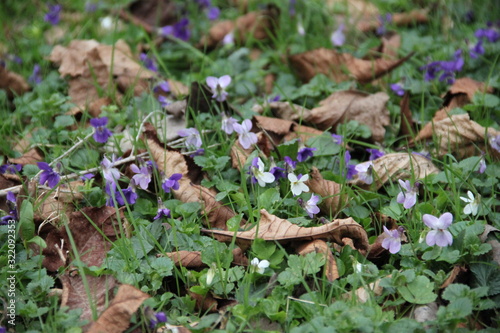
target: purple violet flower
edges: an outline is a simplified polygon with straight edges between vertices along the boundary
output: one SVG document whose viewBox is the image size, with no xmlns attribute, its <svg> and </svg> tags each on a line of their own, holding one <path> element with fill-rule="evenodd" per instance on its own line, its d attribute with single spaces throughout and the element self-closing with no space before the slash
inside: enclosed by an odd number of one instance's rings
<svg viewBox="0 0 500 333">
<path fill-rule="evenodd" d="M 115 186 L 116 181 L 120 178 L 120 172 L 116 167 L 115 169 L 113 163 L 117 161 L 114 155 L 113 154 L 111 162 L 107 157 L 104 157 L 101 163 L 102 168 L 103 172 L 103 175 L 107 183 L 112 184 L 114 188 Z"/>
<path fill-rule="evenodd" d="M 86 181 L 91 179 L 95 177 L 96 176 L 92 173 L 88 173 L 83 175 L 79 178 L 83 181 Z"/>
<path fill-rule="evenodd" d="M 426 225 L 434 230 L 429 231 L 426 237 L 426 243 L 430 246 L 437 245 L 441 247 L 445 247 L 452 244 L 453 240 L 452 234 L 446 229 L 452 224 L 453 220 L 453 215 L 447 211 L 438 218 L 432 215 L 428 214 L 423 214 L 423 221 Z"/>
<path fill-rule="evenodd" d="M 206 13 L 208 19 L 212 21 L 218 19 L 220 15 L 220 9 L 216 6 L 209 6 Z"/>
<path fill-rule="evenodd" d="M 21 171 L 22 169 L 22 165 L 20 164 L 13 164 L 7 163 L 7 164 L 0 166 L 0 174 L 5 174 L 3 173 L 11 174 L 15 174 Z"/>
<path fill-rule="evenodd" d="M 149 187 L 148 186 L 151 181 L 151 176 L 150 171 L 147 165 L 143 165 L 140 169 L 136 164 L 131 164 L 130 168 L 135 174 L 132 178 L 132 183 L 133 181 L 134 185 L 139 187 L 144 190 L 145 190 Z"/>
<path fill-rule="evenodd" d="M 6 203 L 9 209 L 9 215 L 3 216 L 0 221 L 0 225 L 4 225 L 9 224 L 9 220 L 13 220 L 17 221 L 18 220 L 17 207 L 16 197 L 14 193 L 8 190 L 6 198 Z"/>
<path fill-rule="evenodd" d="M 155 317 L 151 319 L 150 320 L 150 328 L 154 328 L 158 323 L 166 323 L 167 321 L 167 317 L 164 312 L 158 312 L 154 315 Z"/>
<path fill-rule="evenodd" d="M 349 164 L 350 160 L 351 160 L 351 156 L 349 151 L 346 151 L 344 157 L 345 167 L 347 170 L 346 179 L 351 179 L 357 174 L 356 167 L 357 166 Z"/>
<path fill-rule="evenodd" d="M 44 170 L 43 171 L 40 175 L 40 184 L 43 185 L 47 183 L 47 185 L 51 188 L 53 188 L 59 183 L 60 179 L 60 175 L 54 170 L 45 162 L 38 162 L 37 164 L 40 170 Z"/>
<path fill-rule="evenodd" d="M 45 15 L 44 20 L 44 21 L 49 23 L 53 25 L 55 25 L 59 24 L 60 20 L 60 13 L 62 9 L 62 6 L 58 4 L 56 5 L 49 5 L 49 10 L 47 14 Z"/>
<path fill-rule="evenodd" d="M 182 137 L 185 137 L 185 144 L 187 149 L 190 150 L 197 150 L 202 146 L 202 142 L 201 137 L 199 131 L 195 128 L 186 128 L 188 129 L 183 129 L 178 131 L 178 135 Z"/>
<path fill-rule="evenodd" d="M 154 220 L 160 219 L 162 217 L 170 217 L 170 215 L 171 213 L 169 209 L 164 206 L 163 202 L 159 197 L 158 199 L 158 207 L 157 214 L 154 218 Z"/>
<path fill-rule="evenodd" d="M 149 58 L 147 54 L 143 53 L 140 54 L 140 59 L 144 66 L 149 70 L 153 72 L 158 72 L 158 68 L 156 62 L 153 57 Z"/>
<path fill-rule="evenodd" d="M 275 181 L 276 180 L 283 178 L 286 178 L 285 171 L 284 173 L 285 169 L 283 168 L 279 168 L 281 167 L 273 166 L 275 167 L 270 167 L 272 168 L 268 171 L 275 177 Z"/>
<path fill-rule="evenodd" d="M 106 143 L 108 140 L 113 134 L 106 126 L 108 123 L 108 119 L 107 117 L 103 117 L 101 118 L 94 118 L 90 120 L 90 122 L 91 126 L 95 128 L 95 131 L 93 135 L 94 140 L 99 143 Z"/>
<path fill-rule="evenodd" d="M 345 36 L 343 32 L 345 28 L 345 26 L 342 22 L 342 24 L 340 24 L 338 28 L 332 33 L 331 37 L 331 41 L 334 46 L 340 46 L 344 45 L 345 41 Z"/>
<path fill-rule="evenodd" d="M 162 182 L 162 186 L 163 190 L 167 193 L 170 193 L 171 189 L 174 190 L 178 190 L 180 187 L 179 181 L 182 177 L 182 174 L 178 173 L 174 173 L 176 174 L 172 174 L 169 178 L 164 178 Z"/>
<path fill-rule="evenodd" d="M 397 95 L 399 96 L 403 96 L 405 92 L 404 88 L 398 83 L 395 83 L 390 85 L 391 90 Z"/>
<path fill-rule="evenodd" d="M 225 75 L 219 78 L 218 78 L 210 76 L 206 78 L 206 83 L 213 93 L 212 98 L 216 99 L 219 103 L 225 101 L 228 94 L 225 90 L 227 87 L 231 82 L 231 78 L 229 75 Z"/>
<path fill-rule="evenodd" d="M 492 148 L 498 152 L 500 153 L 500 135 L 496 135 L 498 136 L 491 136 L 489 139 L 489 143 L 491 147 Z"/>
<path fill-rule="evenodd" d="M 232 117 L 227 117 L 224 113 L 222 116 L 222 123 L 221 128 L 225 133 L 229 135 L 233 133 L 234 129 L 234 125 L 237 124 L 237 120 L 236 119 Z"/>
<path fill-rule="evenodd" d="M 122 206 L 126 204 L 132 205 L 135 204 L 138 197 L 138 196 L 135 190 L 135 186 L 132 185 L 134 184 L 130 184 L 128 188 L 127 188 L 123 190 L 122 189 L 123 197 L 120 195 L 117 196 L 117 201 L 121 207 Z M 124 199 L 126 200 L 124 202 L 123 198 Z"/>
<path fill-rule="evenodd" d="M 165 92 L 169 92 L 171 91 L 170 86 L 168 82 L 163 80 L 164 81 L 160 81 L 154 88 L 153 90 L 156 94 L 157 93 L 161 91 Z"/>
<path fill-rule="evenodd" d="M 164 108 L 171 104 L 173 102 L 164 96 L 163 95 L 159 95 L 158 97 L 158 101 L 160 104 L 162 108 Z"/>
<path fill-rule="evenodd" d="M 380 15 L 379 18 L 379 26 L 376 31 L 377 35 L 381 36 L 385 34 L 387 29 L 387 24 L 391 22 L 392 22 L 392 16 L 390 13 L 386 13 L 384 16 Z"/>
<path fill-rule="evenodd" d="M 260 158 L 259 157 L 255 157 L 252 161 L 252 163 L 250 167 L 249 174 L 252 176 L 251 181 L 253 183 L 258 183 L 260 187 L 265 187 L 267 183 L 271 183 L 275 181 L 275 178 L 273 174 L 269 172 L 264 172 L 264 164 Z"/>
<path fill-rule="evenodd" d="M 481 174 L 485 172 L 487 167 L 487 165 L 484 157 L 483 155 L 479 163 L 479 167 L 478 172 Z"/>
<path fill-rule="evenodd" d="M 364 182 L 369 185 L 373 183 L 373 162 L 371 161 L 367 161 L 369 162 L 365 162 L 355 165 L 355 169 L 358 175 L 358 179 L 363 181 Z"/>
<path fill-rule="evenodd" d="M 41 75 L 41 69 L 40 65 L 36 64 L 35 64 L 33 68 L 33 70 L 32 75 L 28 78 L 28 82 L 32 84 L 33 85 L 41 83 L 43 79 Z"/>
<path fill-rule="evenodd" d="M 296 0 L 289 0 L 289 15 L 291 16 L 295 16 L 296 14 Z"/>
<path fill-rule="evenodd" d="M 478 55 L 483 55 L 485 52 L 485 50 L 483 46 L 483 40 L 478 40 L 478 41 L 474 46 L 470 48 L 469 53 L 471 58 L 476 59 L 480 56 Z"/>
<path fill-rule="evenodd" d="M 299 150 L 297 156 L 297 160 L 300 162 L 302 162 L 306 161 L 309 157 L 313 157 L 314 155 L 314 153 L 312 153 L 318 149 L 316 148 L 312 148 L 304 147 Z"/>
<path fill-rule="evenodd" d="M 330 136 L 332 136 L 334 143 L 338 144 L 336 145 L 341 145 L 343 142 L 343 136 L 341 135 L 333 134 Z"/>
<path fill-rule="evenodd" d="M 93 12 L 97 11 L 98 7 L 99 7 L 99 3 L 94 2 L 90 1 L 87 1 L 85 5 L 85 11 L 89 13 L 93 13 Z"/>
<path fill-rule="evenodd" d="M 250 119 L 245 119 L 242 123 L 241 125 L 237 123 L 233 124 L 234 131 L 239 134 L 238 138 L 239 142 L 244 149 L 249 149 L 250 147 L 258 142 L 258 139 L 256 134 L 252 132 L 250 132 L 252 128 L 252 123 Z"/>
<path fill-rule="evenodd" d="M 402 181 L 404 180 L 399 179 L 398 181 L 400 186 L 403 190 L 398 194 L 397 198 L 397 202 L 401 204 L 403 204 L 404 209 L 409 209 L 415 205 L 417 200 L 418 190 L 419 183 L 417 181 L 412 187 L 410 181 L 408 180 Z"/>
<path fill-rule="evenodd" d="M 494 28 L 489 28 L 483 29 L 479 29 L 475 32 L 475 36 L 480 39 L 486 39 L 490 42 L 493 43 L 499 40 L 500 38 L 500 32 Z"/>
<path fill-rule="evenodd" d="M 394 254 L 400 251 L 401 247 L 401 238 L 403 234 L 404 230 L 403 227 L 399 227 L 398 229 L 390 230 L 385 227 L 387 226 L 383 226 L 384 232 L 385 233 L 387 237 L 383 239 L 381 246 L 385 249 L 389 250 L 390 254 Z"/>
<path fill-rule="evenodd" d="M 273 97 L 268 98 L 267 102 L 269 103 L 276 102 L 281 100 L 281 96 L 279 94 Z"/>
<path fill-rule="evenodd" d="M 377 159 L 385 155 L 385 153 L 377 149 L 367 148 L 366 150 L 369 154 L 370 152 L 369 160 L 372 161 Z"/>
<path fill-rule="evenodd" d="M 308 214 L 310 218 L 312 218 L 321 211 L 317 205 L 319 201 L 319 196 L 312 194 L 311 198 L 308 201 L 304 202 L 300 197 L 298 200 L 299 203 L 304 209 Z"/>
<path fill-rule="evenodd" d="M 191 36 L 191 33 L 188 26 L 189 26 L 189 19 L 184 17 L 179 21 L 173 25 L 171 25 L 165 26 L 160 29 L 160 35 L 165 36 L 172 36 L 176 38 L 184 41 L 188 41 Z"/>
<path fill-rule="evenodd" d="M 297 163 L 297 161 L 293 161 L 289 156 L 285 156 L 284 158 L 285 168 L 286 166 L 286 171 L 289 173 L 294 171 L 296 167 Z"/>
</svg>

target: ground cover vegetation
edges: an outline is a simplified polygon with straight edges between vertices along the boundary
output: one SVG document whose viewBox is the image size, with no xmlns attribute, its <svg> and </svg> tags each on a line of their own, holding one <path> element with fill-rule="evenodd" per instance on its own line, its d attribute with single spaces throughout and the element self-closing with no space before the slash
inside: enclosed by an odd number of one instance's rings
<svg viewBox="0 0 500 333">
<path fill-rule="evenodd" d="M 469 332 L 498 332 L 500 323 L 500 101 L 499 94 L 500 19 L 497 1 L 389 0 L 262 1 L 224 0 L 17 1 L 7 0 L 0 5 L 0 266 L 0 332 Z"/>
</svg>

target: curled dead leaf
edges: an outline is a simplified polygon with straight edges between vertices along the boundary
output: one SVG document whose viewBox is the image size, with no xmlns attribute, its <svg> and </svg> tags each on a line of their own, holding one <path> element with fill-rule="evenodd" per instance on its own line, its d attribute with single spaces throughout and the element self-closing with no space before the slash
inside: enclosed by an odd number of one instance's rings
<svg viewBox="0 0 500 333">
<path fill-rule="evenodd" d="M 360 225 L 351 218 L 343 219 L 338 219 L 322 226 L 306 228 L 293 224 L 287 220 L 278 217 L 269 213 L 264 209 L 260 210 L 261 216 L 258 225 L 247 231 L 234 232 L 218 230 L 201 229 L 203 233 L 209 234 L 221 241 L 230 242 L 236 235 L 236 242 L 241 248 L 246 249 L 256 237 L 269 241 L 277 241 L 281 243 L 286 243 L 291 241 L 312 240 L 317 239 L 332 240 L 341 245 L 343 237 L 351 237 L 354 241 L 357 250 L 366 251 L 368 248 L 368 240 L 366 232 L 361 225 Z"/>
<path fill-rule="evenodd" d="M 220 21 L 215 24 L 209 29 L 208 34 L 204 35 L 197 46 L 199 48 L 205 47 L 209 49 L 215 48 L 217 45 L 223 41 L 224 37 L 233 31 L 235 27 L 235 23 L 230 20 L 223 20 L 225 21 Z"/>
<path fill-rule="evenodd" d="M 465 266 L 455 265 L 447 278 L 439 288 L 442 289 L 446 288 L 447 287 L 451 284 L 455 282 L 458 276 L 468 271 L 468 270 Z"/>
<path fill-rule="evenodd" d="M 346 203 L 346 198 L 341 196 L 342 186 L 336 182 L 324 179 L 319 171 L 316 167 L 313 167 L 308 181 L 306 181 L 306 185 L 309 186 L 311 192 L 318 194 L 322 197 L 322 201 L 320 205 L 320 208 L 323 213 L 330 216 L 333 216 L 343 208 Z"/>
<path fill-rule="evenodd" d="M 394 60 L 385 59 L 365 60 L 357 58 L 350 54 L 346 53 L 339 53 L 335 50 L 323 48 L 317 49 L 294 55 L 288 58 L 291 65 L 301 80 L 308 83 L 314 76 L 321 73 L 327 76 L 337 82 L 347 81 L 353 78 L 361 83 L 367 83 L 389 72 L 410 58 L 412 54 L 400 59 Z"/>
<path fill-rule="evenodd" d="M 196 301 L 195 308 L 199 311 L 203 312 L 204 313 L 208 312 L 210 313 L 217 312 L 218 308 L 218 304 L 217 302 L 210 293 L 206 294 L 207 295 L 202 295 L 189 291 L 188 292 L 189 296 L 195 300 Z"/>
<path fill-rule="evenodd" d="M 392 15 L 392 19 L 391 23 L 397 26 L 407 26 L 413 24 L 420 24 L 428 22 L 428 9 L 417 9 L 411 11 L 407 13 L 395 13 Z M 365 32 L 373 31 L 382 25 L 381 24 L 378 14 L 374 15 L 365 15 L 363 19 L 358 21 L 357 26 L 358 30 Z"/>
<path fill-rule="evenodd" d="M 202 269 L 208 266 L 202 262 L 201 251 L 180 251 L 172 252 L 165 254 L 172 260 L 176 266 L 182 266 L 191 269 Z M 233 264 L 237 265 L 248 266 L 248 259 L 245 255 L 241 248 L 237 247 L 233 250 Z M 162 254 L 158 254 L 157 257 L 163 256 Z"/>
<path fill-rule="evenodd" d="M 125 284 L 120 286 L 116 295 L 109 306 L 99 317 L 97 321 L 93 323 L 88 332 L 91 333 L 120 333 L 125 331 L 130 325 L 130 321 L 132 316 L 143 302 L 151 296 L 130 285 Z"/>
<path fill-rule="evenodd" d="M 13 164 L 20 164 L 24 166 L 24 165 L 31 164 L 35 164 L 38 162 L 42 162 L 44 159 L 44 155 L 41 149 L 37 147 L 33 147 L 35 148 L 32 148 L 21 156 L 22 157 L 16 158 L 9 158 L 9 162 Z"/>
<path fill-rule="evenodd" d="M 325 255 L 326 262 L 325 263 L 325 274 L 328 280 L 331 282 L 339 278 L 338 268 L 335 260 L 335 256 L 333 255 L 332 251 L 328 245 L 324 240 L 317 239 L 298 246 L 296 250 L 299 255 L 304 256 L 309 253 L 315 252 L 316 253 L 321 253 Z"/>
<path fill-rule="evenodd" d="M 389 113 L 386 107 L 389 97 L 386 93 L 380 92 L 373 94 L 369 94 L 358 91 L 350 90 L 339 91 L 332 94 L 320 102 L 320 106 L 312 109 L 309 116 L 303 119 L 307 122 L 315 124 L 318 128 L 325 130 L 331 128 L 335 129 L 338 124 L 351 120 L 355 120 L 370 127 L 373 140 L 378 141 L 383 141 L 385 134 L 385 130 L 384 126 L 388 126 L 390 122 Z"/>
<path fill-rule="evenodd" d="M 239 142 L 239 140 L 236 140 L 231 148 L 230 154 L 233 168 L 239 170 L 244 166 L 247 160 L 250 155 L 255 149 L 253 145 L 247 149 L 244 149 Z M 257 146 L 265 155 L 269 155 L 271 148 L 272 148 L 268 138 L 263 132 L 256 133 L 258 137 Z"/>
<path fill-rule="evenodd" d="M 30 86 L 28 84 L 22 76 L 16 73 L 10 71 L 5 67 L 0 65 L 0 89 L 6 90 L 8 98 L 11 99 L 15 96 L 19 96 L 30 90 Z"/>
</svg>

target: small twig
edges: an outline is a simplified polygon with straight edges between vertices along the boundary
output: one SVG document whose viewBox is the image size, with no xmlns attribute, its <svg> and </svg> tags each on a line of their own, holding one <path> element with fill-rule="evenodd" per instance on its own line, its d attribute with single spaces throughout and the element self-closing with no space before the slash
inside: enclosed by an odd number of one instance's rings
<svg viewBox="0 0 500 333">
<path fill-rule="evenodd" d="M 97 167 L 85 170 L 76 173 L 72 173 L 61 177 L 61 181 L 64 181 L 76 178 L 85 174 L 94 172 L 99 171 L 102 167 Z M 134 155 L 128 157 L 117 161 L 111 164 L 112 166 L 116 166 L 124 164 L 134 160 L 138 157 L 144 157 L 149 153 L 145 152 L 134 156 Z M 6 196 L 9 191 L 15 194 L 20 192 L 22 185 L 18 185 L 6 189 L 0 190 L 0 197 Z"/>
<path fill-rule="evenodd" d="M 140 136 L 142 133 L 142 129 L 147 120 L 153 115 L 158 113 L 161 115 L 166 115 L 162 112 L 157 110 L 150 113 L 144 118 L 139 127 L 138 132 L 135 139 L 135 142 L 139 141 Z M 134 155 L 136 145 L 133 145 L 131 153 L 131 155 Z"/>
</svg>

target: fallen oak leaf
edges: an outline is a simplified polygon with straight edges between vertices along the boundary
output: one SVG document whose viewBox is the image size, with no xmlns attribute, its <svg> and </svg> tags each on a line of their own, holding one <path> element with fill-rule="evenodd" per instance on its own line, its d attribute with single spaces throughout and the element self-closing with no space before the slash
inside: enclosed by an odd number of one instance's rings
<svg viewBox="0 0 500 333">
<path fill-rule="evenodd" d="M 132 316 L 143 302 L 151 296 L 130 285 L 124 284 L 120 286 L 116 295 L 109 306 L 99 317 L 97 321 L 93 323 L 88 332 L 89 333 L 120 333 L 125 331 L 130 325 L 130 321 Z"/>
<path fill-rule="evenodd" d="M 349 80 L 353 78 L 362 83 L 367 83 L 384 75 L 400 65 L 411 57 L 412 53 L 400 59 L 394 60 L 385 59 L 367 60 L 356 58 L 352 55 L 347 53 L 339 53 L 335 50 L 323 48 L 317 49 L 287 57 L 291 66 L 303 82 L 308 82 L 316 75 L 321 73 L 325 75 L 336 82 L 341 82 Z"/>
<path fill-rule="evenodd" d="M 309 253 L 313 252 L 317 253 L 321 253 L 325 255 L 325 274 L 329 282 L 331 282 L 339 278 L 339 275 L 337 266 L 336 261 L 331 249 L 325 241 L 320 239 L 317 239 L 301 245 L 297 247 L 296 251 L 299 255 L 304 256 Z"/>
<path fill-rule="evenodd" d="M 339 212 L 343 207 L 346 203 L 346 198 L 341 196 L 342 190 L 342 186 L 336 182 L 324 179 L 319 171 L 316 167 L 313 167 L 309 179 L 305 183 L 310 189 L 310 191 L 319 195 L 322 197 L 322 201 L 319 206 L 322 212 L 326 215 L 333 216 Z"/>
<path fill-rule="evenodd" d="M 211 229 L 202 229 L 202 232 L 210 235 L 224 242 L 231 242 L 234 236 L 236 239 L 236 243 L 243 249 L 248 248 L 254 239 L 259 238 L 269 241 L 277 241 L 281 243 L 286 243 L 292 241 L 298 241 L 319 239 L 332 240 L 339 244 L 343 245 L 342 238 L 349 236 L 353 238 L 357 249 L 363 251 L 368 250 L 368 240 L 366 232 L 361 225 L 360 225 L 351 218 L 343 219 L 337 219 L 322 226 L 306 228 L 293 224 L 287 220 L 278 217 L 269 213 L 264 208 L 260 211 L 261 217 L 257 225 L 246 231 L 235 232 Z"/>
</svg>

